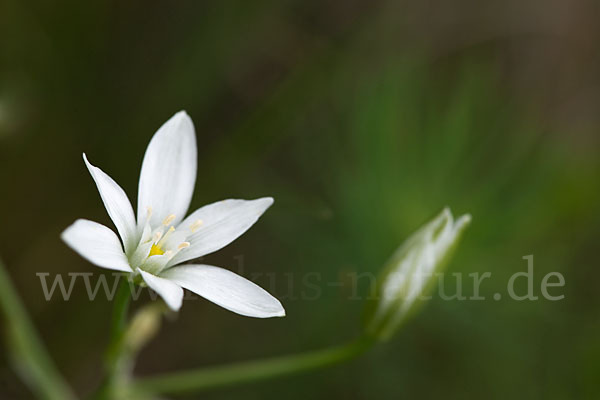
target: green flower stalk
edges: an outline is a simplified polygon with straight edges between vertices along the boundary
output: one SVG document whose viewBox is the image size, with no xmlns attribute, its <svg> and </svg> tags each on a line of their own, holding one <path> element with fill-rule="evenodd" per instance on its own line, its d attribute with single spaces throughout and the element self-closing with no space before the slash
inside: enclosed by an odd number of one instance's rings
<svg viewBox="0 0 600 400">
<path fill-rule="evenodd" d="M 394 334 L 402 323 L 417 310 L 434 287 L 437 276 L 443 271 L 471 218 L 468 214 L 461 216 L 455 221 L 450 210 L 446 207 L 439 215 L 422 227 L 406 240 L 396 251 L 386 265 L 377 282 L 374 299 L 368 302 L 365 323 L 365 333 L 369 336 L 381 340 L 387 340 Z"/>
</svg>

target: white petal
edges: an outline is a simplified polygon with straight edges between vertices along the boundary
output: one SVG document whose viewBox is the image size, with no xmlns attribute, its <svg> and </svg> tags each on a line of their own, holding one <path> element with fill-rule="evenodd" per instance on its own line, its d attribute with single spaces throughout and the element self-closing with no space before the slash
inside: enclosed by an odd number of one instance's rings
<svg viewBox="0 0 600 400">
<path fill-rule="evenodd" d="M 182 220 L 188 209 L 195 184 L 197 165 L 197 151 L 194 127 L 190 118 L 183 110 L 175 115 L 159 128 L 148 145 L 144 158 L 140 175 L 137 214 L 139 224 L 144 223 L 148 206 L 152 208 L 151 225 L 155 226 L 161 223 L 170 213 L 175 215 L 173 226 Z"/>
<path fill-rule="evenodd" d="M 124 244 L 126 253 L 130 252 L 136 244 L 137 234 L 136 224 L 133 210 L 130 202 L 122 188 L 109 176 L 100 169 L 90 164 L 84 152 L 83 158 L 90 173 L 96 184 L 101 197 L 107 211 L 118 231 Z"/>
<path fill-rule="evenodd" d="M 158 275 L 164 268 L 172 256 L 173 255 L 168 252 L 161 255 L 154 255 L 147 258 L 142 265 L 141 268 L 146 271 L 153 274 Z"/>
<path fill-rule="evenodd" d="M 89 220 L 79 219 L 70 226 L 61 234 L 61 238 L 74 250 L 91 263 L 104 268 L 121 271 L 131 272 L 126 255 L 124 253 L 120 242 L 117 236 L 112 230 L 105 226 Z"/>
<path fill-rule="evenodd" d="M 142 277 L 149 287 L 162 297 L 165 302 L 172 310 L 177 311 L 181 308 L 183 297 L 183 289 L 175 283 L 163 278 L 154 275 L 139 269 L 138 270 Z"/>
<path fill-rule="evenodd" d="M 191 245 L 179 252 L 167 265 L 170 266 L 214 252 L 224 247 L 236 239 L 252 226 L 258 219 L 273 203 L 273 199 L 268 197 L 252 200 L 229 199 L 207 205 L 197 210 L 185 219 L 176 230 L 189 231 L 194 223 L 201 221 L 197 231 L 186 239 Z"/>
<path fill-rule="evenodd" d="M 130 265 L 134 269 L 138 267 L 144 263 L 148 257 L 152 246 L 154 242 L 150 242 L 142 243 L 138 246 L 131 256 L 129 257 Z"/>
<path fill-rule="evenodd" d="M 279 301 L 254 283 L 236 274 L 225 269 L 208 265 L 195 265 L 191 264 L 170 268 L 160 275 L 222 307 L 241 315 L 260 318 L 277 317 L 285 316 L 285 311 Z"/>
</svg>

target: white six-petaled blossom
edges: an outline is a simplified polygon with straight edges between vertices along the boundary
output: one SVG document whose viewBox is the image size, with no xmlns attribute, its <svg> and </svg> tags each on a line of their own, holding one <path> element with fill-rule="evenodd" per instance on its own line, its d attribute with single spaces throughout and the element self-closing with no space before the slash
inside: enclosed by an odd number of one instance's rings
<svg viewBox="0 0 600 400">
<path fill-rule="evenodd" d="M 209 265 L 179 264 L 219 250 L 233 241 L 251 227 L 274 201 L 269 197 L 252 200 L 229 199 L 204 206 L 184 218 L 190 204 L 196 179 L 197 159 L 196 139 L 193 123 L 187 114 L 182 110 L 162 125 L 151 140 L 144 157 L 139 181 L 137 221 L 131 204 L 122 188 L 103 171 L 89 163 L 84 153 L 83 159 L 96 184 L 105 207 L 121 238 L 106 226 L 80 218 L 62 233 L 62 239 L 81 256 L 97 266 L 139 275 L 147 285 L 160 295 L 171 309 L 179 311 L 183 297 L 183 287 L 225 308 L 242 315 L 263 318 L 285 316 L 285 311 L 279 301 L 254 283 L 225 269 Z"/>
</svg>

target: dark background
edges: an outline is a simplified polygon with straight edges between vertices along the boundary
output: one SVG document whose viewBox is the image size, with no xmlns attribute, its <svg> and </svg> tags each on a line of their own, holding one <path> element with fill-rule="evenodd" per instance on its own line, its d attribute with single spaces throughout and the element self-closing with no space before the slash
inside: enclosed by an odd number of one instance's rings
<svg viewBox="0 0 600 400">
<path fill-rule="evenodd" d="M 219 199 L 273 196 L 276 203 L 245 236 L 204 261 L 239 271 L 279 297 L 289 314 L 285 319 L 258 320 L 240 317 L 203 300 L 187 301 L 177 317 L 164 323 L 160 334 L 141 355 L 136 372 L 140 375 L 304 351 L 341 343 L 359 333 L 363 302 L 353 298 L 352 272 L 378 272 L 386 259 L 408 234 L 448 204 L 457 214 L 470 212 L 474 219 L 448 271 L 464 274 L 463 294 L 473 294 L 466 274 L 490 271 L 493 277 L 482 284 L 483 301 L 446 301 L 436 298 L 391 341 L 352 363 L 316 373 L 205 393 L 206 399 L 343 398 L 548 399 L 597 398 L 600 394 L 600 323 L 598 319 L 599 151 L 600 71 L 598 4 L 592 1 L 292 1 L 137 1 L 81 1 L 39 2 L 3 0 L 0 11 L 0 253 L 53 358 L 79 394 L 89 393 L 101 380 L 102 351 L 106 343 L 111 303 L 103 299 L 88 301 L 83 284 L 76 285 L 71 300 L 45 301 L 36 273 L 103 272 L 76 255 L 59 240 L 60 231 L 81 216 L 112 226 L 81 158 L 82 152 L 120 183 L 134 203 L 143 152 L 154 131 L 175 112 L 185 108 L 196 124 L 200 165 L 192 209 Z M 505 294 L 508 277 L 527 268 L 523 256 L 533 254 L 535 295 L 546 272 L 562 272 L 567 285 L 550 291 L 566 297 L 559 301 L 492 300 L 494 292 Z M 32 395 L 11 370 L 7 353 L 0 351 L 0 399 L 26 399 Z M 304 281 L 309 273 L 319 273 L 316 288 Z"/>
</svg>

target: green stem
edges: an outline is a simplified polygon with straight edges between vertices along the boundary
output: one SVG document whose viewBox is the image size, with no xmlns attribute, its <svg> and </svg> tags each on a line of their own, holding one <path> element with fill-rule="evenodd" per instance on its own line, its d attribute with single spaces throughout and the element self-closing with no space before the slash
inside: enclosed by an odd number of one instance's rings
<svg viewBox="0 0 600 400">
<path fill-rule="evenodd" d="M 130 286 L 128 281 L 123 277 L 115 297 L 114 302 L 110 330 L 110 341 L 107 349 L 106 364 L 107 372 L 111 372 L 115 367 L 119 355 L 123 337 L 127 323 L 127 317 L 130 300 Z"/>
<path fill-rule="evenodd" d="M 40 398 L 51 400 L 70 400 L 75 398 L 72 391 L 59 373 L 39 338 L 31 321 L 17 293 L 14 288 L 1 260 L 0 261 L 0 306 L 8 323 L 8 341 L 9 351 L 13 354 L 19 373 L 24 380 Z"/>
<path fill-rule="evenodd" d="M 373 342 L 369 339 L 361 338 L 345 345 L 301 354 L 279 357 L 265 360 L 245 362 L 225 366 L 200 369 L 168 374 L 141 379 L 132 383 L 133 392 L 156 394 L 179 394 L 196 392 L 213 388 L 263 380 L 294 374 L 327 367 L 347 361 L 360 355 L 372 346 Z"/>
<path fill-rule="evenodd" d="M 117 386 L 122 370 L 122 357 L 123 337 L 126 329 L 128 309 L 130 301 L 130 287 L 127 279 L 122 279 L 114 300 L 113 311 L 111 321 L 109 343 L 106 351 L 105 362 L 105 367 L 106 375 L 103 382 L 93 397 L 95 399 L 108 399 L 112 398 Z"/>
</svg>

